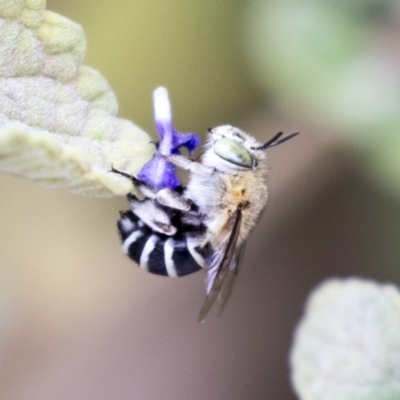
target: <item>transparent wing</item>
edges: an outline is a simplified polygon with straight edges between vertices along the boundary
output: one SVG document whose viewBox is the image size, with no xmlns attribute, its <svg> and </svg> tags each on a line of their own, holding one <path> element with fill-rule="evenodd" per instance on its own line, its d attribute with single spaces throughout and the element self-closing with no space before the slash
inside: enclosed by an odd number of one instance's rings
<svg viewBox="0 0 400 400">
<path fill-rule="evenodd" d="M 230 270 L 228 272 L 223 285 L 220 292 L 219 299 L 221 300 L 221 304 L 218 312 L 218 316 L 221 316 L 229 300 L 235 284 L 239 271 L 241 265 L 241 261 L 244 251 L 245 243 L 238 246 L 235 256 L 235 266 Z"/>
<path fill-rule="evenodd" d="M 233 216 L 233 225 L 231 233 L 224 247 L 214 255 L 209 268 L 207 271 L 206 284 L 207 295 L 198 317 L 198 322 L 203 322 L 206 316 L 220 293 L 224 294 L 226 292 L 228 297 L 233 286 L 234 276 L 237 274 L 238 258 L 241 252 L 237 246 L 237 242 L 239 235 L 242 217 L 241 209 L 237 209 Z M 225 288 L 221 291 L 226 282 L 227 286 L 226 291 Z M 222 299 L 224 305 L 227 299 Z M 229 277 L 232 277 L 227 281 L 225 280 Z"/>
</svg>

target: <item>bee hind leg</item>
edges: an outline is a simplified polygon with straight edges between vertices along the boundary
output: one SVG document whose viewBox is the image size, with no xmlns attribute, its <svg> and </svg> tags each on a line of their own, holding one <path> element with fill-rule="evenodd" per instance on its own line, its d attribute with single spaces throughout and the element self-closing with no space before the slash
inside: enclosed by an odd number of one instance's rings
<svg viewBox="0 0 400 400">
<path fill-rule="evenodd" d="M 191 208 L 191 202 L 186 199 L 178 192 L 167 188 L 165 188 L 158 191 L 156 195 L 156 200 L 161 204 L 167 207 L 183 211 L 189 211 Z"/>
<path fill-rule="evenodd" d="M 169 215 L 157 205 L 154 201 L 150 199 L 146 199 L 142 201 L 138 199 L 134 196 L 129 196 L 129 201 L 132 207 L 132 211 L 143 223 L 149 227 L 154 231 L 165 235 L 172 236 L 177 233 L 177 229 L 172 223 Z"/>
</svg>

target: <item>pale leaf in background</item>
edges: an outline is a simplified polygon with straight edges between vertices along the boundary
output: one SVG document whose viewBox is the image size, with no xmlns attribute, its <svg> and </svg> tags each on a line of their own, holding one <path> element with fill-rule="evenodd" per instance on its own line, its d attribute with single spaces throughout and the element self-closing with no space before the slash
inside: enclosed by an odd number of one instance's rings
<svg viewBox="0 0 400 400">
<path fill-rule="evenodd" d="M 318 287 L 311 295 L 303 318 L 297 330 L 291 356 L 292 378 L 295 388 L 301 400 L 394 400 L 400 398 L 400 293 L 394 285 L 380 285 L 371 281 L 356 278 L 330 280 Z"/>
<path fill-rule="evenodd" d="M 337 134 L 359 153 L 363 164 L 361 169 L 366 179 L 378 187 L 398 197 L 400 192 L 399 178 L 400 166 L 400 70 L 400 55 L 398 42 L 400 35 L 400 9 L 397 2 L 390 0 L 346 1 L 335 2 L 323 1 L 299 2 L 295 0 L 273 1 L 251 0 L 243 37 L 243 47 L 248 55 L 249 67 L 252 71 L 259 87 L 284 110 L 290 109 L 292 114 L 307 115 L 313 120 L 321 124 L 320 134 Z"/>
<path fill-rule="evenodd" d="M 119 169 L 133 174 L 138 172 L 155 150 L 148 135 L 132 123 L 116 117 L 118 107 L 116 99 L 107 82 L 97 71 L 81 65 L 86 46 L 84 34 L 80 26 L 57 14 L 44 10 L 45 1 L 41 0 L 0 1 L 0 171 L 30 179 L 47 186 L 66 189 L 72 192 L 92 196 L 107 196 L 123 195 L 133 190 L 129 180 L 109 172 L 111 165 Z"/>
</svg>

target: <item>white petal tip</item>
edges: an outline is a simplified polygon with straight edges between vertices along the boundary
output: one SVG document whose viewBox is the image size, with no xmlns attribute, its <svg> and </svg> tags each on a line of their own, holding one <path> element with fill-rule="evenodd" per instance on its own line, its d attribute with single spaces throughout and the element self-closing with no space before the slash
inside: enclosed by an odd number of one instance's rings
<svg viewBox="0 0 400 400">
<path fill-rule="evenodd" d="M 153 91 L 153 95 L 155 118 L 156 121 L 170 121 L 172 118 L 171 114 L 171 110 L 168 93 L 167 89 L 163 87 L 159 87 Z"/>
</svg>

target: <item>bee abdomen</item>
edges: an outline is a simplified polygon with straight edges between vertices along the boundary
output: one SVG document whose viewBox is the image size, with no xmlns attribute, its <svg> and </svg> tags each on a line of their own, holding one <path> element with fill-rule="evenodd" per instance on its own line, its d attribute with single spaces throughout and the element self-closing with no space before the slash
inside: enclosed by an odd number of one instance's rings
<svg viewBox="0 0 400 400">
<path fill-rule="evenodd" d="M 154 231 L 146 225 L 130 210 L 121 214 L 121 218 L 118 222 L 118 228 L 122 242 L 122 249 L 128 256 L 142 268 L 151 273 L 172 277 L 178 277 L 187 275 L 195 272 L 206 266 L 206 261 L 211 255 L 211 247 L 208 243 L 202 246 L 199 245 L 198 237 L 192 232 L 190 236 L 184 233 L 171 236 L 163 235 Z"/>
</svg>

